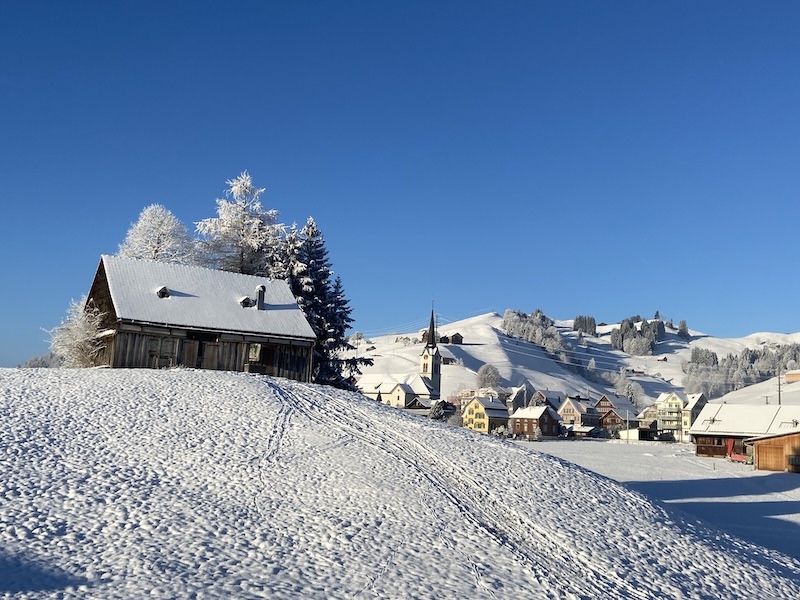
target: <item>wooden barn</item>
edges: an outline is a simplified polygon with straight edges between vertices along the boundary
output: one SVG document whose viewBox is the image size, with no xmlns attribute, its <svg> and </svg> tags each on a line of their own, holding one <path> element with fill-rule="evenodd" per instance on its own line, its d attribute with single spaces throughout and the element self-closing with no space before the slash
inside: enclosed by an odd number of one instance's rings
<svg viewBox="0 0 800 600">
<path fill-rule="evenodd" d="M 774 471 L 786 471 L 794 473 L 800 473 L 800 430 L 788 432 L 748 439 L 747 444 L 753 446 L 754 464 L 756 469 Z"/>
<path fill-rule="evenodd" d="M 304 381 L 310 381 L 312 351 L 315 335 L 286 282 L 199 267 L 102 255 L 88 298 L 104 313 L 103 320 L 105 347 L 98 359 L 98 365 L 128 368 L 159 368 L 177 366 L 262 373 Z"/>
<path fill-rule="evenodd" d="M 696 445 L 697 456 L 736 457 L 750 458 L 753 446 L 748 442 L 752 438 L 766 438 L 784 435 L 788 433 L 800 433 L 800 406 L 709 403 L 704 406 L 689 432 Z"/>
</svg>

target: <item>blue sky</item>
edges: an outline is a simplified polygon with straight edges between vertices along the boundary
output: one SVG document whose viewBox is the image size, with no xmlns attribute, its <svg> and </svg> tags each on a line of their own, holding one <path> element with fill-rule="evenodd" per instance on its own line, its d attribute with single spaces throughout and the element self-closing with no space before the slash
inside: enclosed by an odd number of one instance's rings
<svg viewBox="0 0 800 600">
<path fill-rule="evenodd" d="M 583 313 L 607 322 L 656 312 L 717 337 L 736 337 L 759 331 L 800 332 L 793 256 L 800 186 L 800 4 L 793 2 L 374 2 L 33 2 L 0 3 L 0 192 L 5 210 L 0 224 L 2 277 L 0 366 L 13 366 L 48 351 L 46 330 L 60 323 L 71 300 L 87 292 L 101 254 L 114 253 L 144 206 L 160 202 L 189 226 L 212 215 L 228 180 L 246 169 L 266 191 L 262 202 L 288 224 L 313 216 L 324 233 L 335 271 L 342 277 L 358 330 L 372 335 L 425 326 L 433 300 L 443 322 L 511 308 L 567 319 Z"/>
</svg>

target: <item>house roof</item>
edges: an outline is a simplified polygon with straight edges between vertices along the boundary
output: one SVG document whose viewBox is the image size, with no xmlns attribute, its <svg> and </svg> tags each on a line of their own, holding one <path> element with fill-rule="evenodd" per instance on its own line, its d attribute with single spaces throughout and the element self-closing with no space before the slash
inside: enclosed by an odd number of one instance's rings
<svg viewBox="0 0 800 600">
<path fill-rule="evenodd" d="M 586 404 L 578 400 L 573 398 L 567 397 L 558 409 L 559 413 L 568 404 L 572 405 L 576 411 L 581 414 L 588 413 L 588 412 L 595 413 L 597 412 L 594 407 Z"/>
<path fill-rule="evenodd" d="M 98 277 L 105 276 L 117 319 L 134 323 L 173 326 L 194 329 L 313 340 L 316 336 L 297 303 L 287 283 L 283 281 L 199 267 L 154 261 L 102 255 L 92 294 L 97 292 Z M 264 305 L 243 307 L 242 299 L 256 300 L 259 286 L 264 286 Z"/>
<path fill-rule="evenodd" d="M 543 405 L 539 406 L 531 406 L 517 409 L 510 418 L 515 419 L 520 418 L 539 419 L 547 412 L 556 421 L 562 421 L 561 417 L 553 408 L 548 405 Z"/>
<path fill-rule="evenodd" d="M 545 390 L 536 390 L 535 394 L 537 394 L 544 400 L 549 402 L 554 405 L 560 404 L 565 394 L 561 392 Z"/>
<path fill-rule="evenodd" d="M 701 399 L 705 399 L 704 394 L 700 393 L 695 394 L 690 394 L 687 396 L 688 400 L 687 404 L 684 406 L 684 410 L 692 410 L 697 404 Z"/>
<path fill-rule="evenodd" d="M 370 373 L 364 375 L 358 379 L 357 386 L 366 394 L 378 392 L 384 394 L 389 393 L 394 390 L 397 386 L 401 386 L 405 393 L 412 393 L 416 395 L 430 395 L 432 391 L 425 378 L 418 374 L 390 374 Z"/>
<path fill-rule="evenodd" d="M 751 437 L 800 431 L 800 406 L 762 405 L 742 405 L 711 403 L 705 405 L 689 431 L 690 435 L 727 435 L 735 437 Z"/>
<path fill-rule="evenodd" d="M 611 395 L 604 395 L 595 403 L 595 407 L 604 398 L 609 401 L 615 411 L 619 416 L 624 418 L 626 413 L 631 419 L 641 411 L 631 403 L 629 399 L 623 396 L 618 396 L 613 394 Z"/>
<path fill-rule="evenodd" d="M 686 407 L 688 401 L 686 397 L 682 394 L 672 391 L 674 392 L 663 392 L 657 397 L 656 404 L 661 404 L 673 398 L 681 402 L 683 407 Z"/>
</svg>

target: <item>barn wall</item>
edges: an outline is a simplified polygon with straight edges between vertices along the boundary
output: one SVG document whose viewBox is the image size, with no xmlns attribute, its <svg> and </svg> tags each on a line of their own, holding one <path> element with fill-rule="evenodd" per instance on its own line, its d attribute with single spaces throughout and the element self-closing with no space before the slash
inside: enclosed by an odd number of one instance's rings
<svg viewBox="0 0 800 600">
<path fill-rule="evenodd" d="M 108 343 L 99 363 L 118 368 L 165 368 L 179 366 L 217 370 L 242 371 L 249 370 L 302 381 L 310 381 L 311 369 L 311 343 L 252 336 L 217 335 L 163 328 L 149 328 L 126 326 L 108 338 Z M 257 349 L 254 355 L 250 354 L 253 346 Z"/>
<path fill-rule="evenodd" d="M 755 441 L 753 445 L 755 449 L 755 467 L 760 470 L 779 471 L 800 472 L 800 432 L 794 434 L 779 436 Z"/>
</svg>

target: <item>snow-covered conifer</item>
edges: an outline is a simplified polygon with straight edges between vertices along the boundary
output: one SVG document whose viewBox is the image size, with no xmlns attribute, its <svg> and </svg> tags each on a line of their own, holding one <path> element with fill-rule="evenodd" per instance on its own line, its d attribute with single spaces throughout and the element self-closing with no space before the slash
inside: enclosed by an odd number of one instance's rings
<svg viewBox="0 0 800 600">
<path fill-rule="evenodd" d="M 184 224 L 162 205 L 153 204 L 144 208 L 140 214 L 138 220 L 132 224 L 123 243 L 119 245 L 118 255 L 130 258 L 145 259 L 182 264 L 192 264 L 196 261 L 195 243 Z"/>
</svg>

